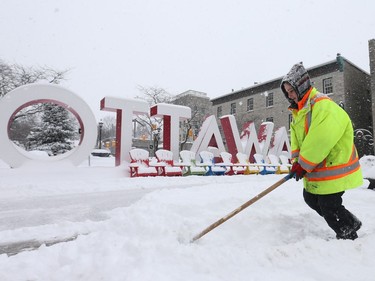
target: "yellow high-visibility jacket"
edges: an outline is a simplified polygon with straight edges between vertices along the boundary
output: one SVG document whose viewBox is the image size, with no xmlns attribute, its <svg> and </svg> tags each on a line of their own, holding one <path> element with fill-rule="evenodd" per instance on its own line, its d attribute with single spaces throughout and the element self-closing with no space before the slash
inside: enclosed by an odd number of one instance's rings
<svg viewBox="0 0 375 281">
<path fill-rule="evenodd" d="M 336 193 L 363 185 L 363 178 L 356 149 L 354 145 L 354 139 L 352 123 L 346 112 L 326 95 L 318 92 L 316 88 L 311 87 L 302 100 L 298 104 L 298 109 L 294 109 L 290 108 L 293 116 L 293 120 L 291 124 L 291 145 L 293 161 L 298 161 L 307 172 L 304 178 L 304 187 L 307 192 L 315 194 L 331 194 Z"/>
</svg>

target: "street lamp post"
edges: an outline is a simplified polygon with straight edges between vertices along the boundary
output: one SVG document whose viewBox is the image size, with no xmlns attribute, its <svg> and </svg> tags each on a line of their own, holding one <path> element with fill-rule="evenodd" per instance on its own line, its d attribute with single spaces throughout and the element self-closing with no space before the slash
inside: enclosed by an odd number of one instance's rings
<svg viewBox="0 0 375 281">
<path fill-rule="evenodd" d="M 153 132 L 154 142 L 153 147 L 154 151 L 154 155 L 156 155 L 156 150 L 157 152 L 158 148 L 160 137 L 160 133 L 161 129 L 160 128 L 156 128 Z"/>
<path fill-rule="evenodd" d="M 103 122 L 101 121 L 98 123 L 99 127 L 99 149 L 103 148 L 102 147 L 102 132 Z"/>
</svg>

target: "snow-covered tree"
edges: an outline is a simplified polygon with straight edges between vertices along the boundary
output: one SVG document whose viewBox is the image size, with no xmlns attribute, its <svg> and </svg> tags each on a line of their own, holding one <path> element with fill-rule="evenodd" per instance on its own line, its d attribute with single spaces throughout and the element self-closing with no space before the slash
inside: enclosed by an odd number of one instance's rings
<svg viewBox="0 0 375 281">
<path fill-rule="evenodd" d="M 49 103 L 43 104 L 44 109 L 41 118 L 41 124 L 33 128 L 27 138 L 29 142 L 28 145 L 28 150 L 39 150 L 46 151 L 50 154 L 56 155 L 64 153 L 70 150 L 74 147 L 74 140 L 76 137 L 77 128 L 75 122 L 72 121 L 72 117 L 70 116 L 68 111 L 64 108 L 55 104 Z"/>
<path fill-rule="evenodd" d="M 20 86 L 27 84 L 40 82 L 47 83 L 58 84 L 65 79 L 65 76 L 68 72 L 68 70 L 60 71 L 52 69 L 48 67 L 29 67 L 17 64 L 10 64 L 0 59 L 0 98 L 4 97 L 9 92 Z M 10 128 L 9 136 L 12 141 L 21 147 L 26 147 L 27 140 L 26 138 L 30 131 L 31 127 L 35 126 L 35 122 L 43 109 L 42 103 L 38 103 L 27 107 L 18 112 L 13 118 Z"/>
</svg>

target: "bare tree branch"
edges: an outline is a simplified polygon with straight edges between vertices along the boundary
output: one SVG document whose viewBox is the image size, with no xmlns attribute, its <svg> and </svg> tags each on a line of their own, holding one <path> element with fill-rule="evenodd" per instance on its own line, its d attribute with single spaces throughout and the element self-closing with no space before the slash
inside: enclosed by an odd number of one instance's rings
<svg viewBox="0 0 375 281">
<path fill-rule="evenodd" d="M 139 85 L 138 88 L 142 95 L 140 96 L 136 96 L 136 98 L 144 100 L 148 102 L 150 106 L 160 103 L 170 103 L 170 102 L 173 98 L 173 96 L 164 89 L 163 88 L 155 87 L 144 87 Z"/>
<path fill-rule="evenodd" d="M 26 67 L 21 65 L 15 64 L 8 64 L 1 60 L 0 61 L 0 97 L 5 95 L 12 90 L 18 87 L 26 84 L 40 82 L 44 81 L 48 83 L 57 84 L 64 80 L 66 75 L 68 74 L 69 70 L 59 71 L 46 67 L 37 68 L 33 67 Z"/>
</svg>

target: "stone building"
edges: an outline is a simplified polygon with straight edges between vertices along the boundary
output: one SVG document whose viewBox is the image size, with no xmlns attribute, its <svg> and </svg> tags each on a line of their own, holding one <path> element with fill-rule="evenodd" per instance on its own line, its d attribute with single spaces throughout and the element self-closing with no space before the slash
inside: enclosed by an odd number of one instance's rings
<svg viewBox="0 0 375 281">
<path fill-rule="evenodd" d="M 370 65 L 371 85 L 371 91 L 372 103 L 373 123 L 373 131 L 371 132 L 375 132 L 375 39 L 371 39 L 370 41 L 369 39 L 369 59 Z M 373 138 L 373 133 L 372 136 Z"/>
<path fill-rule="evenodd" d="M 366 72 L 339 54 L 338 53 L 336 59 L 307 69 L 313 85 L 321 92 L 325 93 L 337 103 L 345 109 L 353 121 L 354 129 L 360 129 L 373 130 L 373 123 L 370 86 L 370 75 Z M 255 123 L 257 129 L 262 122 L 269 121 L 274 123 L 276 128 L 284 126 L 288 129 L 290 127 L 291 115 L 288 109 L 289 103 L 286 99 L 280 88 L 282 77 L 281 77 L 262 83 L 256 84 L 247 88 L 238 91 L 234 91 L 226 95 L 217 98 L 211 99 L 213 106 L 213 112 L 219 121 L 220 116 L 231 114 L 235 115 L 238 127 L 240 131 L 246 122 L 251 121 Z M 358 147 L 361 155 L 366 154 L 373 153 L 373 151 L 367 151 L 365 146 L 361 144 L 364 147 Z M 292 66 L 286 68 L 286 73 Z M 372 85 L 374 88 L 374 81 Z"/>
</svg>

